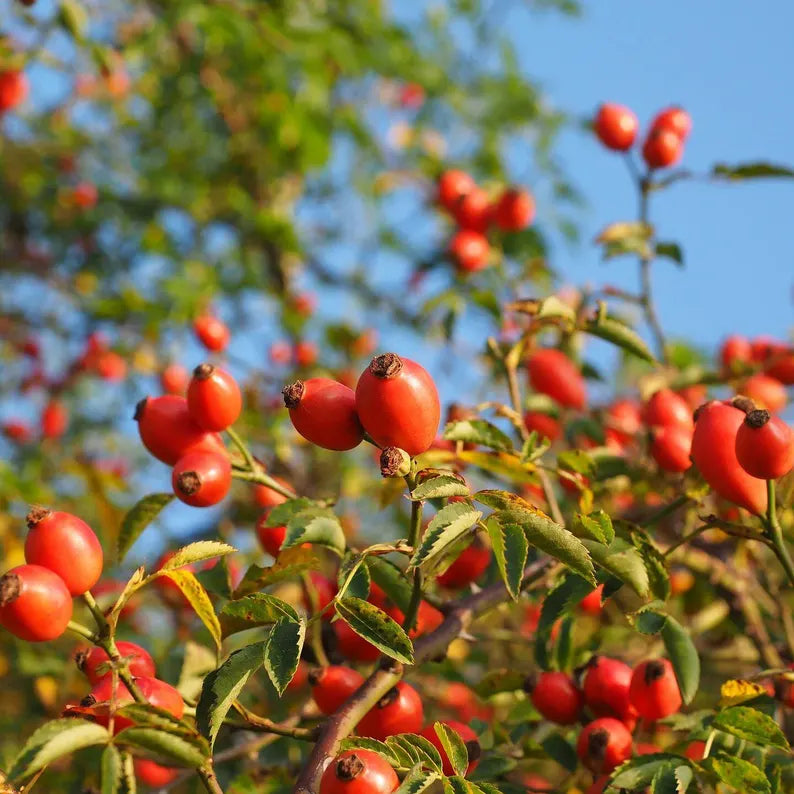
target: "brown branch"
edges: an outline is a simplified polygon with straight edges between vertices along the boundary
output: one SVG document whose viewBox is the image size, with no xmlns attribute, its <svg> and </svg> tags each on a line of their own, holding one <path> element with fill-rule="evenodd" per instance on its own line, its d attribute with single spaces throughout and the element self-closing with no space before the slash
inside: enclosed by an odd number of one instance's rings
<svg viewBox="0 0 794 794">
<path fill-rule="evenodd" d="M 321 728 L 317 742 L 295 784 L 294 794 L 317 794 L 321 775 L 329 762 L 337 753 L 342 741 L 350 734 L 361 719 L 402 677 L 405 668 L 400 664 L 388 659 L 388 667 L 376 670 L 354 694 L 332 715 L 325 722 Z M 438 629 L 417 640 L 414 645 L 414 664 L 419 666 L 423 662 L 443 656 L 451 642 L 477 617 L 503 602 L 508 597 L 503 583 L 499 582 L 461 601 L 448 615 Z M 521 587 L 525 587 L 542 575 L 552 562 L 549 557 L 527 566 Z"/>
</svg>

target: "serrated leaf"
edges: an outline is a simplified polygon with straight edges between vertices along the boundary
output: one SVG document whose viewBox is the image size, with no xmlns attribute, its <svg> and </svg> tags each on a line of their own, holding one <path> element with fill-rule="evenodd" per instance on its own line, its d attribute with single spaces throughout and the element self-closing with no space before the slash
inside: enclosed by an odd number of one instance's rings
<svg viewBox="0 0 794 794">
<path fill-rule="evenodd" d="M 363 749 L 378 753 L 392 766 L 399 769 L 401 765 L 401 758 L 398 758 L 386 742 L 366 737 L 351 736 L 343 740 L 340 747 L 340 751 Z"/>
<path fill-rule="evenodd" d="M 191 727 L 164 710 L 147 703 L 131 703 L 119 709 L 118 714 L 128 719 L 138 727 L 146 727 L 169 731 L 192 740 L 196 739 L 203 741 L 197 732 Z"/>
<path fill-rule="evenodd" d="M 7 776 L 13 781 L 20 782 L 30 777 L 57 759 L 87 747 L 108 744 L 111 738 L 106 728 L 93 722 L 75 718 L 64 718 L 46 722 L 33 733 L 12 763 Z"/>
<path fill-rule="evenodd" d="M 161 511 L 166 506 L 175 498 L 173 493 L 154 493 L 143 497 L 125 514 L 118 536 L 117 545 L 117 558 L 119 562 L 123 561 L 124 557 L 140 535 Z"/>
<path fill-rule="evenodd" d="M 228 564 L 227 557 L 221 557 L 216 563 L 207 569 L 196 571 L 196 577 L 209 594 L 219 597 L 223 599 L 230 599 L 232 594 L 232 588 L 230 572 Z"/>
<path fill-rule="evenodd" d="M 224 663 L 205 678 L 201 694 L 196 709 L 196 720 L 198 729 L 209 741 L 212 746 L 222 723 L 235 700 L 251 675 L 264 664 L 265 643 L 261 642 L 246 647 L 231 654 Z"/>
<path fill-rule="evenodd" d="M 473 419 L 447 423 L 443 433 L 443 438 L 447 440 L 473 444 L 486 447 L 501 452 L 512 452 L 514 448 L 512 440 L 498 427 L 483 419 Z"/>
<path fill-rule="evenodd" d="M 673 754 L 660 752 L 635 757 L 626 762 L 616 770 L 610 782 L 610 786 L 615 789 L 626 789 L 631 790 L 638 789 L 651 783 L 655 776 L 662 770 L 668 769 L 671 771 L 682 764 L 681 757 Z"/>
<path fill-rule="evenodd" d="M 784 734 L 774 719 L 759 710 L 744 706 L 734 706 L 719 712 L 714 720 L 713 728 L 736 736 L 741 739 L 765 746 L 773 746 L 788 749 L 789 744 Z"/>
<path fill-rule="evenodd" d="M 656 256 L 668 258 L 675 262 L 679 267 L 683 267 L 684 263 L 684 259 L 683 252 L 679 244 L 672 242 L 663 242 L 661 241 L 656 243 L 655 250 Z"/>
<path fill-rule="evenodd" d="M 131 597 L 142 585 L 146 580 L 145 569 L 140 566 L 132 575 L 125 585 L 122 591 L 111 610 L 107 615 L 107 619 L 110 626 L 115 629 L 121 612 Z"/>
<path fill-rule="evenodd" d="M 275 596 L 264 593 L 256 593 L 236 600 L 227 602 L 222 608 L 221 613 L 242 620 L 261 625 L 272 623 L 284 618 L 297 622 L 301 619 L 292 605 Z"/>
<path fill-rule="evenodd" d="M 593 584 L 574 574 L 569 574 L 560 580 L 547 594 L 543 602 L 536 632 L 535 643 L 535 654 L 538 665 L 543 669 L 549 668 L 549 660 L 547 644 L 554 624 L 559 617 L 574 607 L 589 593 L 593 591 Z"/>
<path fill-rule="evenodd" d="M 397 565 L 381 556 L 368 556 L 366 561 L 372 579 L 386 594 L 389 599 L 405 614 L 408 610 L 412 594 L 412 587 L 406 578 L 405 573 Z"/>
<path fill-rule="evenodd" d="M 296 622 L 289 618 L 281 618 L 273 627 L 266 643 L 264 654 L 264 665 L 270 679 L 280 696 L 282 695 L 297 670 L 305 637 L 306 627 L 303 621 Z"/>
<path fill-rule="evenodd" d="M 503 524 L 496 520 L 489 519 L 486 524 L 488 531 L 497 565 L 508 592 L 515 601 L 520 592 L 524 569 L 528 554 L 528 545 L 525 532 L 522 527 L 516 524 Z"/>
<path fill-rule="evenodd" d="M 634 625 L 637 630 L 644 634 L 659 634 L 667 621 L 667 616 L 664 614 L 652 609 L 642 610 L 635 614 Z"/>
<path fill-rule="evenodd" d="M 366 556 L 347 553 L 340 566 L 337 578 L 340 597 L 353 596 L 366 600 L 370 594 L 371 579 L 369 569 L 366 563 Z"/>
<path fill-rule="evenodd" d="M 541 745 L 550 758 L 572 773 L 576 771 L 579 763 L 575 748 L 559 734 L 553 733 L 541 741 Z"/>
<path fill-rule="evenodd" d="M 164 576 L 176 584 L 193 610 L 208 630 L 218 649 L 220 650 L 222 641 L 221 627 L 208 594 L 192 572 L 184 569 L 170 570 L 162 569 L 149 578 Z"/>
<path fill-rule="evenodd" d="M 440 741 L 451 767 L 458 776 L 465 777 L 468 765 L 468 751 L 465 743 L 458 733 L 447 724 L 440 722 L 435 722 L 433 727 Z"/>
<path fill-rule="evenodd" d="M 405 749 L 423 766 L 427 766 L 438 772 L 442 771 L 443 763 L 438 750 L 429 740 L 416 734 L 409 734 L 405 733 L 395 735 L 388 738 L 388 742 L 390 747 L 396 744 Z"/>
<path fill-rule="evenodd" d="M 760 161 L 735 165 L 728 165 L 721 163 L 716 164 L 712 170 L 712 176 L 735 181 L 753 178 L 794 178 L 794 169 L 781 165 Z"/>
<path fill-rule="evenodd" d="M 152 755 L 168 764 L 194 768 L 199 768 L 205 764 L 207 757 L 199 744 L 169 732 L 150 728 L 143 728 L 134 726 L 123 730 L 115 737 L 115 742 L 120 746 L 145 750 Z"/>
<path fill-rule="evenodd" d="M 444 557 L 481 517 L 482 513 L 476 509 L 468 502 L 460 502 L 446 505 L 432 519 L 425 532 L 420 545 L 411 559 L 408 570 L 419 567 L 426 572 L 431 572 L 436 564 L 440 563 Z"/>
<path fill-rule="evenodd" d="M 743 759 L 722 753 L 711 755 L 701 762 L 702 766 L 710 771 L 720 780 L 742 794 L 771 794 L 771 789 L 769 781 L 763 771 L 753 764 Z"/>
<path fill-rule="evenodd" d="M 135 773 L 133 756 L 127 751 L 121 753 L 121 762 L 120 779 L 119 794 L 136 794 L 138 789 L 137 784 L 137 779 Z"/>
<path fill-rule="evenodd" d="M 535 464 L 527 462 L 522 462 L 518 455 L 510 453 L 488 452 L 473 450 L 464 450 L 454 456 L 459 460 L 514 483 L 518 484 L 535 482 L 537 468 Z"/>
<path fill-rule="evenodd" d="M 101 794 L 119 794 L 122 774 L 122 758 L 117 748 L 112 744 L 105 747 L 102 753 L 100 764 L 101 780 Z"/>
<path fill-rule="evenodd" d="M 680 765 L 674 770 L 674 774 L 676 782 L 676 789 L 675 794 L 685 794 L 694 778 L 694 774 L 691 767 L 686 765 Z"/>
<path fill-rule="evenodd" d="M 310 507 L 293 515 L 286 524 L 287 529 L 285 539 L 281 546 L 282 550 L 287 549 L 307 543 L 324 546 L 332 550 L 341 556 L 344 552 L 346 545 L 345 535 L 338 517 L 329 508 L 319 507 Z"/>
<path fill-rule="evenodd" d="M 382 653 L 403 663 L 413 664 L 413 644 L 399 624 L 377 607 L 361 599 L 353 597 L 336 602 L 336 612 L 348 625 L 353 631 L 379 649 Z"/>
<path fill-rule="evenodd" d="M 439 498 L 447 498 L 455 496 L 469 496 L 470 492 L 466 482 L 458 475 L 450 473 L 434 476 L 422 481 L 411 493 L 412 500 L 417 501 Z"/>
<path fill-rule="evenodd" d="M 639 358 L 655 364 L 655 358 L 645 342 L 636 331 L 613 317 L 604 317 L 597 320 L 587 320 L 582 329 L 588 333 L 612 343 Z"/>
<path fill-rule="evenodd" d="M 596 563 L 627 584 L 642 598 L 646 598 L 649 594 L 649 581 L 643 558 L 634 546 L 620 537 L 616 537 L 610 545 L 606 546 L 599 542 L 583 538 L 582 542 Z"/>
<path fill-rule="evenodd" d="M 614 540 L 615 534 L 611 519 L 603 510 L 598 510 L 589 515 L 577 514 L 575 518 L 576 525 L 598 542 L 608 546 Z"/>
<path fill-rule="evenodd" d="M 173 571 L 195 563 L 234 553 L 236 549 L 228 544 L 218 541 L 197 541 L 179 549 L 159 568 L 159 572 Z"/>
<path fill-rule="evenodd" d="M 664 767 L 658 770 L 651 781 L 650 794 L 677 794 L 678 783 L 675 774 L 675 768 Z"/>
<path fill-rule="evenodd" d="M 306 571 L 319 567 L 319 563 L 311 549 L 298 548 L 282 549 L 274 565 L 267 567 L 263 567 L 255 565 L 251 565 L 233 594 L 233 598 L 237 599 L 284 580 L 291 579 Z"/>
<path fill-rule="evenodd" d="M 523 510 L 537 510 L 528 500 L 515 494 L 501 490 L 493 490 L 487 489 L 478 492 L 473 495 L 473 500 L 481 504 L 494 510 L 508 510 L 512 509 Z"/>
<path fill-rule="evenodd" d="M 539 510 L 533 509 L 517 509 L 495 513 L 493 517 L 501 523 L 508 524 L 516 524 L 522 527 L 530 544 L 563 563 L 573 571 L 595 586 L 596 582 L 593 566 L 588 551 L 581 541 L 566 529 Z"/>
<path fill-rule="evenodd" d="M 437 772 L 423 770 L 418 767 L 410 771 L 393 794 L 421 794 L 429 788 L 441 778 Z"/>
<path fill-rule="evenodd" d="M 673 666 L 683 700 L 687 705 L 691 702 L 697 692 L 700 680 L 700 660 L 694 645 L 687 631 L 672 617 L 668 616 L 660 632 L 668 656 Z"/>
</svg>

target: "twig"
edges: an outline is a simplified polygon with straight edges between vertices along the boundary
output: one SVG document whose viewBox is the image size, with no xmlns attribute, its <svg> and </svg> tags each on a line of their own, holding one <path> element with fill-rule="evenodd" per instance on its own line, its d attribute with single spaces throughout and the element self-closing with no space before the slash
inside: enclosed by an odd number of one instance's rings
<svg viewBox="0 0 794 794">
<path fill-rule="evenodd" d="M 407 610 L 404 617 L 403 628 L 408 632 L 412 629 L 417 617 L 422 597 L 423 580 L 420 568 L 417 566 L 414 571 L 411 596 Z M 418 546 L 422 528 L 423 502 L 419 500 L 411 502 L 411 515 L 408 536 L 408 544 L 415 550 Z M 405 479 L 410 493 L 414 490 L 416 483 L 412 475 L 408 475 Z"/>
<path fill-rule="evenodd" d="M 302 740 L 312 741 L 317 737 L 318 729 L 303 728 L 297 727 L 287 722 L 283 723 L 277 723 L 269 719 L 257 715 L 250 711 L 236 700 L 232 706 L 245 720 L 247 724 L 245 729 L 260 732 L 265 732 L 276 735 L 289 737 Z"/>
<path fill-rule="evenodd" d="M 329 760 L 337 753 L 342 740 L 349 735 L 361 719 L 402 677 L 404 669 L 399 663 L 391 662 L 389 667 L 376 670 L 354 694 L 322 725 L 316 745 L 295 783 L 294 794 L 317 794 L 320 778 Z M 444 655 L 451 642 L 478 616 L 496 606 L 508 597 L 504 584 L 499 582 L 461 600 L 436 630 L 416 641 L 414 645 L 415 665 Z M 527 586 L 541 576 L 552 561 L 548 558 L 532 564 L 525 569 L 522 587 Z"/>
</svg>

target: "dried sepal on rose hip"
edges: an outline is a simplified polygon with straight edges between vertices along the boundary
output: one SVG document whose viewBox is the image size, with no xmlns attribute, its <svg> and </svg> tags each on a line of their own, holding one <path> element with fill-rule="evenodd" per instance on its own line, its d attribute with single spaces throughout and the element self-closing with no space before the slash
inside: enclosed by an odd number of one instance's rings
<svg viewBox="0 0 794 794">
<path fill-rule="evenodd" d="M 737 459 L 744 470 L 754 477 L 766 480 L 778 479 L 790 471 L 794 465 L 794 432 L 781 418 L 773 416 L 766 410 L 753 410 L 747 413 L 742 424 L 737 431 L 735 446 Z"/>
<path fill-rule="evenodd" d="M 51 510 L 40 506 L 31 507 L 26 519 L 29 531 L 25 543 L 25 558 L 28 563 L 48 568 L 63 580 L 72 596 L 80 595 L 91 589 L 98 581 L 102 573 L 104 557 L 101 545 L 95 533 L 83 520 L 69 513 Z"/>
<path fill-rule="evenodd" d="M 632 756 L 632 735 L 623 722 L 611 717 L 603 717 L 595 720 L 586 725 L 580 733 L 577 742 L 577 754 L 584 765 L 596 774 L 607 774 Z"/>
<path fill-rule="evenodd" d="M 381 475 L 385 478 L 394 478 L 407 476 L 411 470 L 411 457 L 403 450 L 397 447 L 385 447 L 381 452 L 379 461 L 380 471 Z"/>
<path fill-rule="evenodd" d="M 341 752 L 326 768 L 320 780 L 319 794 L 389 794 L 399 788 L 399 780 L 394 770 L 382 756 L 370 750 L 358 749 Z"/>
<path fill-rule="evenodd" d="M 227 372 L 208 363 L 203 363 L 195 368 L 187 390 L 187 404 L 190 417 L 205 431 L 222 431 L 232 425 L 238 418 L 242 409 L 242 395 L 236 380 Z"/>
<path fill-rule="evenodd" d="M 282 390 L 285 405 L 288 409 L 291 421 L 298 433 L 312 443 L 323 448 L 336 451 L 346 451 L 354 448 L 360 444 L 364 437 L 364 430 L 357 414 L 355 394 L 352 389 L 337 381 L 327 378 L 318 377 L 292 383 Z"/>
</svg>

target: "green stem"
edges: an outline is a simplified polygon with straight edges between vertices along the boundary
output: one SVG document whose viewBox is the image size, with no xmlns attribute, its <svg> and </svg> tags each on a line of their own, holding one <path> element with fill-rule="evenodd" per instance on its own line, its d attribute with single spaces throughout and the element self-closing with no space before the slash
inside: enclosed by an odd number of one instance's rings
<svg viewBox="0 0 794 794">
<path fill-rule="evenodd" d="M 80 636 L 86 639 L 94 644 L 98 644 L 99 637 L 87 627 L 75 621 L 68 621 L 67 629 Z"/>
<path fill-rule="evenodd" d="M 308 630 L 310 631 L 310 645 L 315 655 L 317 664 L 324 667 L 329 665 L 329 661 L 323 645 L 322 636 L 322 620 L 314 620 L 321 617 L 321 613 L 319 609 L 319 600 L 317 591 L 310 577 L 307 573 L 302 573 L 301 576 L 303 587 L 309 601 L 313 617 L 309 622 Z"/>
<path fill-rule="evenodd" d="M 774 480 L 767 480 L 767 487 L 768 506 L 765 520 L 767 536 L 771 542 L 773 550 L 788 577 L 790 583 L 794 586 L 794 565 L 784 540 L 782 530 L 776 515 L 776 488 Z"/>
<path fill-rule="evenodd" d="M 93 596 L 90 592 L 87 591 L 80 596 L 91 612 L 100 632 L 104 632 L 107 628 L 108 624 L 104 614 L 96 602 Z"/>
<path fill-rule="evenodd" d="M 232 474 L 233 478 L 254 482 L 265 486 L 290 499 L 295 498 L 296 494 L 265 473 L 260 465 L 256 462 L 244 441 L 232 427 L 228 427 L 225 431 L 240 452 L 245 461 L 248 471 L 233 470 Z"/>
<path fill-rule="evenodd" d="M 680 495 L 670 503 L 662 507 L 646 519 L 641 525 L 645 528 L 653 526 L 686 504 L 690 500 L 688 496 L 684 495 Z"/>
<path fill-rule="evenodd" d="M 241 453 L 245 461 L 248 468 L 251 472 L 255 472 L 257 467 L 252 455 L 246 444 L 232 427 L 226 428 L 226 433 Z"/>
<path fill-rule="evenodd" d="M 207 765 L 197 770 L 200 778 L 206 790 L 212 794 L 223 794 L 223 791 L 219 784 L 210 760 Z"/>
<path fill-rule="evenodd" d="M 407 633 L 412 629 L 415 623 L 422 598 L 422 590 L 423 584 L 421 570 L 417 567 L 414 571 L 411 598 L 404 619 L 403 626 Z M 423 501 L 412 501 L 411 514 L 408 536 L 408 544 L 416 551 L 420 541 L 423 510 Z M 414 477 L 408 474 L 405 479 L 409 492 L 413 491 L 416 485 Z"/>
</svg>

